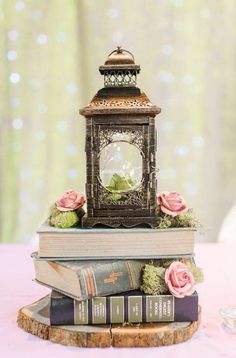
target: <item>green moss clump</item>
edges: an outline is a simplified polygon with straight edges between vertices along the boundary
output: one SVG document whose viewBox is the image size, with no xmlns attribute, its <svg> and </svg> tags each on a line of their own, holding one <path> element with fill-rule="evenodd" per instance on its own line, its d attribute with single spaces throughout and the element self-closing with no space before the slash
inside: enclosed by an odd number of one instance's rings
<svg viewBox="0 0 236 358">
<path fill-rule="evenodd" d="M 48 221 L 49 225 L 54 226 L 55 226 L 54 224 L 54 220 L 58 214 L 59 215 L 62 212 L 58 210 L 56 204 L 53 204 L 50 208 Z"/>
<path fill-rule="evenodd" d="M 203 272 L 201 268 L 196 266 L 194 263 L 188 263 L 187 265 L 190 269 L 193 275 L 195 282 L 196 283 L 202 283 L 204 280 L 204 276 Z"/>
<path fill-rule="evenodd" d="M 56 217 L 59 213 L 60 215 L 61 211 L 57 209 L 57 208 L 56 204 L 54 204 L 50 207 L 49 216 L 50 217 Z"/>
<path fill-rule="evenodd" d="M 189 210 L 187 213 L 181 214 L 176 217 L 176 227 L 191 227 L 195 228 L 200 225 L 200 223 L 198 219 L 196 217 L 193 212 Z"/>
<path fill-rule="evenodd" d="M 198 228 L 202 227 L 200 222 L 191 209 L 189 209 L 187 213 L 180 214 L 174 217 L 171 217 L 173 216 L 167 214 L 163 214 L 160 210 L 158 211 L 157 212 L 159 216 L 156 228 L 159 229 L 176 228 L 185 227 Z"/>
<path fill-rule="evenodd" d="M 79 222 L 79 218 L 76 213 L 75 211 L 66 211 L 64 212 L 59 212 L 61 213 L 55 216 L 57 217 L 52 218 L 51 221 L 55 227 L 60 228 L 68 228 L 76 226 Z"/>
<path fill-rule="evenodd" d="M 162 218 L 161 218 L 159 223 L 158 226 L 159 229 L 166 229 L 171 227 L 172 225 L 172 221 L 170 216 L 168 215 L 166 215 Z"/>
<path fill-rule="evenodd" d="M 73 227 L 79 224 L 81 220 L 81 218 L 85 215 L 85 211 L 82 207 L 74 211 L 62 211 L 58 210 L 56 204 L 53 204 L 50 209 L 48 221 L 49 225 L 60 228 L 66 228 Z"/>
<path fill-rule="evenodd" d="M 143 269 L 142 283 L 140 287 L 141 291 L 145 292 L 147 294 L 155 295 L 162 294 L 166 293 L 168 291 L 164 278 L 165 272 L 165 268 L 163 267 L 155 266 L 152 264 L 146 264 Z"/>
</svg>

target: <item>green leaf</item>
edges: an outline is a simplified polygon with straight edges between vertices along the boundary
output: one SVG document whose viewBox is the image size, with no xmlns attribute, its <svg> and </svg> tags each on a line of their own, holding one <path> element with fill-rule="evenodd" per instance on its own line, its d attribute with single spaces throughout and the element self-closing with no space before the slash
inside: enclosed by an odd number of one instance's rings
<svg viewBox="0 0 236 358">
<path fill-rule="evenodd" d="M 112 177 L 108 186 L 107 185 L 107 189 L 114 191 L 119 190 L 123 190 L 125 191 L 130 189 L 135 185 L 135 181 L 134 181 L 130 178 L 126 178 L 123 176 L 118 175 L 120 174 L 114 173 Z"/>
</svg>

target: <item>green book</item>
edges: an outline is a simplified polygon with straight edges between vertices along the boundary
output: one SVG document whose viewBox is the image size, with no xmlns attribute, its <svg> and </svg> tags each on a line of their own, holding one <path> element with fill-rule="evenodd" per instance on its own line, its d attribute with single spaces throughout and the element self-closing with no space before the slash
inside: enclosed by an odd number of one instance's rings
<svg viewBox="0 0 236 358">
<path fill-rule="evenodd" d="M 140 284 L 142 268 L 147 261 L 143 260 L 121 260 L 77 261 L 52 261 L 41 259 L 34 252 L 32 256 L 35 268 L 35 277 L 37 282 L 50 287 L 71 297 L 77 300 L 83 300 L 98 296 L 106 296 L 139 288 Z"/>
</svg>

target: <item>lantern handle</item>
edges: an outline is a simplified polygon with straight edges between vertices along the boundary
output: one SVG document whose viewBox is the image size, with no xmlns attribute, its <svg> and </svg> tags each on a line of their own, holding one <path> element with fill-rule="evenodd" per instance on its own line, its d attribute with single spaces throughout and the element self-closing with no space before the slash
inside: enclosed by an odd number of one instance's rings
<svg viewBox="0 0 236 358">
<path fill-rule="evenodd" d="M 116 52 L 118 53 L 122 53 L 124 50 L 127 54 L 128 52 L 132 57 L 135 62 L 135 60 L 134 55 L 129 51 L 122 48 L 122 46 L 117 46 L 117 49 L 113 50 L 108 56 L 108 57 L 112 54 Z"/>
</svg>

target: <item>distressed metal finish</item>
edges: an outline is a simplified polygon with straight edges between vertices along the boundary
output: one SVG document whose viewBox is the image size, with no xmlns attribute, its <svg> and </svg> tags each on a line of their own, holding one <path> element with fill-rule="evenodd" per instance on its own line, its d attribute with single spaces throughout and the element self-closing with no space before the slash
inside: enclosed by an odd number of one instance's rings
<svg viewBox="0 0 236 358">
<path fill-rule="evenodd" d="M 154 217 L 125 217 L 127 218 L 121 217 L 108 218 L 106 217 L 96 217 L 92 218 L 86 217 L 83 220 L 83 226 L 87 228 L 91 228 L 95 226 L 96 225 L 102 225 L 107 226 L 111 228 L 117 228 L 121 226 L 128 228 L 130 228 L 141 225 L 149 226 L 150 228 L 154 228 L 157 224 L 157 219 Z"/>
<path fill-rule="evenodd" d="M 110 107 L 127 108 L 125 109 L 132 107 L 142 107 L 144 108 L 153 106 L 151 102 L 143 96 L 141 97 L 142 96 L 138 97 L 121 99 L 123 98 L 112 98 L 100 99 L 95 97 L 93 101 L 88 105 L 89 108 L 93 108 L 100 107 L 100 108 L 104 107 L 108 108 Z"/>
<path fill-rule="evenodd" d="M 89 104 L 79 111 L 81 115 L 87 116 L 99 114 L 105 115 L 106 114 L 125 114 L 130 115 L 135 114 L 139 116 L 143 114 L 148 114 L 154 116 L 160 113 L 161 109 L 154 105 L 152 103 L 148 97 L 143 92 L 139 95 L 135 96 L 119 96 L 119 92 L 115 98 L 114 96 L 103 98 L 96 95 Z"/>
<path fill-rule="evenodd" d="M 126 50 L 122 49 L 122 47 L 121 46 L 117 46 L 117 49 L 111 52 L 108 56 L 107 60 L 105 61 L 105 65 L 118 65 L 131 64 L 135 64 L 135 62 L 134 57 L 132 53 Z"/>
<path fill-rule="evenodd" d="M 106 61 L 104 66 L 100 66 L 99 69 L 100 73 L 104 75 L 104 87 L 129 87 L 136 86 L 136 81 L 137 75 L 140 70 L 140 66 L 135 65 L 134 60 L 134 56 L 129 51 L 125 50 L 118 46 L 116 50 L 112 51 L 109 55 Z"/>
<path fill-rule="evenodd" d="M 86 143 L 87 177 L 86 189 L 87 199 L 87 216 L 82 219 L 82 227 L 92 228 L 95 225 L 100 224 L 115 228 L 120 226 L 131 227 L 138 225 L 145 224 L 154 227 L 157 221 L 156 212 L 156 161 L 155 157 L 156 145 L 155 118 L 156 114 L 160 113 L 160 109 L 151 103 L 148 97 L 137 88 L 137 90 L 130 90 L 134 83 L 121 83 L 122 88 L 118 89 L 114 92 L 112 88 L 107 88 L 105 92 L 105 97 L 103 96 L 104 90 L 100 90 L 89 104 L 79 111 L 86 117 Z M 114 198 L 114 193 L 119 192 L 114 190 L 110 190 L 102 184 L 100 169 L 100 159 L 103 149 L 110 144 L 121 141 L 135 146 L 140 153 L 142 166 L 141 181 L 134 189 L 119 191 L 120 196 Z M 110 65 L 110 70 L 119 72 L 120 70 L 122 75 L 119 80 L 123 81 L 122 76 L 127 72 L 127 66 L 132 67 L 136 67 L 135 63 L 121 65 L 121 64 L 114 65 L 115 61 L 111 61 L 111 57 L 122 62 L 122 52 L 117 52 L 117 58 L 113 51 L 108 65 L 101 66 L 100 70 L 106 78 L 106 70 Z M 129 56 L 131 62 L 132 54 L 126 53 L 126 60 Z M 139 65 L 132 70 L 139 72 Z M 123 95 L 127 84 L 128 86 L 125 95 Z"/>
</svg>

